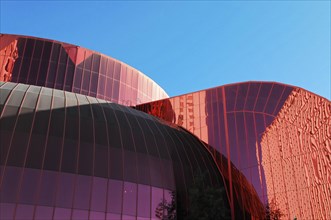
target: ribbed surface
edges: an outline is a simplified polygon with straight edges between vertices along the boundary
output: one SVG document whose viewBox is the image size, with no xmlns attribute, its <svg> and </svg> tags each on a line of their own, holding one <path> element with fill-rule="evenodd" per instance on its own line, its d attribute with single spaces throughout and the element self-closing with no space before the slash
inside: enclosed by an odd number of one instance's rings
<svg viewBox="0 0 331 220">
<path fill-rule="evenodd" d="M 206 186 L 223 186 L 224 184 L 216 165 L 206 147 L 199 140 L 189 133 L 178 128 L 168 126 L 152 116 L 130 108 L 91 97 L 43 87 L 11 83 L 1 83 L 1 174 L 0 185 L 1 219 L 34 219 L 88 219 L 148 219 L 162 216 L 163 209 L 158 205 L 164 200 L 171 203 L 171 192 L 177 193 L 177 200 L 187 210 L 188 190 L 194 181 L 196 171 L 207 173 Z"/>
<path fill-rule="evenodd" d="M 96 52 L 77 46 L 51 40 L 21 36 L 0 34 L 0 81 L 7 81 L 24 83 L 54 88 L 99 98 L 128 106 L 169 97 L 164 90 L 146 75 L 124 63 L 112 58 Z"/>
</svg>

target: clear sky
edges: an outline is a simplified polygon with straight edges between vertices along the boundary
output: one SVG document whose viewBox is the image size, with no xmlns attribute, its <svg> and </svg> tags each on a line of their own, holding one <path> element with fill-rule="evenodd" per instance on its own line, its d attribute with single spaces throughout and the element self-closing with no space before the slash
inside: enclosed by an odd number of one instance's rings
<svg viewBox="0 0 331 220">
<path fill-rule="evenodd" d="M 7 1 L 1 0 L 0 32 L 27 35 L 53 39 L 74 44 L 106 54 L 122 61 L 140 70 L 158 83 L 172 96 L 230 83 L 254 80 L 275 81 L 302 87 L 329 99 L 331 95 L 330 46 L 330 1 L 182 1 L 178 2 L 170 1 Z"/>
</svg>

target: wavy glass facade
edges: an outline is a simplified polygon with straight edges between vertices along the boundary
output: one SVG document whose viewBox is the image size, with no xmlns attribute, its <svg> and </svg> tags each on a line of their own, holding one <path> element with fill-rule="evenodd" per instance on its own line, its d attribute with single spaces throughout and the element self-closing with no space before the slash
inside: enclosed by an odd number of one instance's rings
<svg viewBox="0 0 331 220">
<path fill-rule="evenodd" d="M 271 219 L 275 217 L 282 219 L 331 219 L 331 158 L 331 101 L 294 86 L 268 82 L 249 82 L 227 85 L 169 98 L 163 89 L 141 72 L 111 57 L 74 45 L 40 38 L 0 34 L 0 124 L 0 219 L 180 219 L 189 218 L 205 205 L 217 204 L 216 213 L 208 212 L 222 219 Z"/>
</svg>

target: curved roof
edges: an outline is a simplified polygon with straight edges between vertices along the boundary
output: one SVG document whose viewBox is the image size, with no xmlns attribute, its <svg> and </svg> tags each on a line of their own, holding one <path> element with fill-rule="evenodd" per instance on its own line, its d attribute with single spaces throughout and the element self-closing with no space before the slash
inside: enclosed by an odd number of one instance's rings
<svg viewBox="0 0 331 220">
<path fill-rule="evenodd" d="M 0 81 L 9 81 L 49 87 L 50 88 L 55 88 L 91 96 L 129 106 L 160 99 L 167 98 L 167 94 L 158 84 L 138 70 L 120 61 L 100 53 L 78 46 L 57 41 L 32 37 L 15 35 L 0 34 Z"/>
</svg>

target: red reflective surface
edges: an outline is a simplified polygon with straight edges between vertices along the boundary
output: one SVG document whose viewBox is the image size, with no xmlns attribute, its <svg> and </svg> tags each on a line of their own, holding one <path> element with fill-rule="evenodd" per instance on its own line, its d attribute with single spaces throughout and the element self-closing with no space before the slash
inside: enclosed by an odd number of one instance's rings
<svg viewBox="0 0 331 220">
<path fill-rule="evenodd" d="M 231 200 L 239 199 L 239 206 L 243 207 L 259 219 L 262 214 L 259 199 L 265 204 L 272 204 L 273 211 L 280 211 L 283 218 L 292 218 L 296 217 L 306 219 L 316 218 L 321 219 L 329 219 L 331 194 L 329 189 L 331 181 L 329 172 L 331 168 L 329 161 L 330 129 L 330 101 L 303 90 L 299 90 L 305 95 L 292 95 L 297 93 L 295 87 L 274 83 L 249 82 L 235 84 L 214 88 L 137 106 L 138 109 L 184 127 L 211 146 L 215 158 L 223 174 L 229 181 L 229 188 Z M 288 146 L 287 151 L 292 153 L 294 161 L 288 159 L 281 162 L 279 157 L 272 162 L 272 158 L 279 154 L 274 152 L 280 150 L 280 146 Z M 280 117 L 292 118 L 296 125 L 300 123 L 300 128 L 280 122 Z M 314 153 L 303 157 L 301 150 L 305 148 L 313 150 L 305 150 Z M 276 129 L 274 123 L 281 123 L 283 127 Z M 267 141 L 269 136 L 273 136 L 272 145 Z M 314 128 L 313 135 L 309 135 L 309 129 Z M 289 105 L 294 105 L 290 110 L 286 110 Z M 301 183 L 293 187 L 297 180 Z M 230 160 L 223 160 L 223 155 Z M 314 175 L 308 179 L 307 175 Z M 280 154 L 285 154 L 283 149 Z M 292 186 L 286 188 L 286 184 Z M 292 102 L 296 104 L 288 104 Z"/>
<path fill-rule="evenodd" d="M 0 34 L 0 81 L 4 81 L 17 82 L 60 89 L 103 99 L 124 105 L 130 106 L 159 99 L 167 98 L 168 96 L 163 89 L 148 77 L 139 71 L 120 61 L 97 52 L 92 51 L 78 46 L 51 40 L 23 36 Z"/>
</svg>

